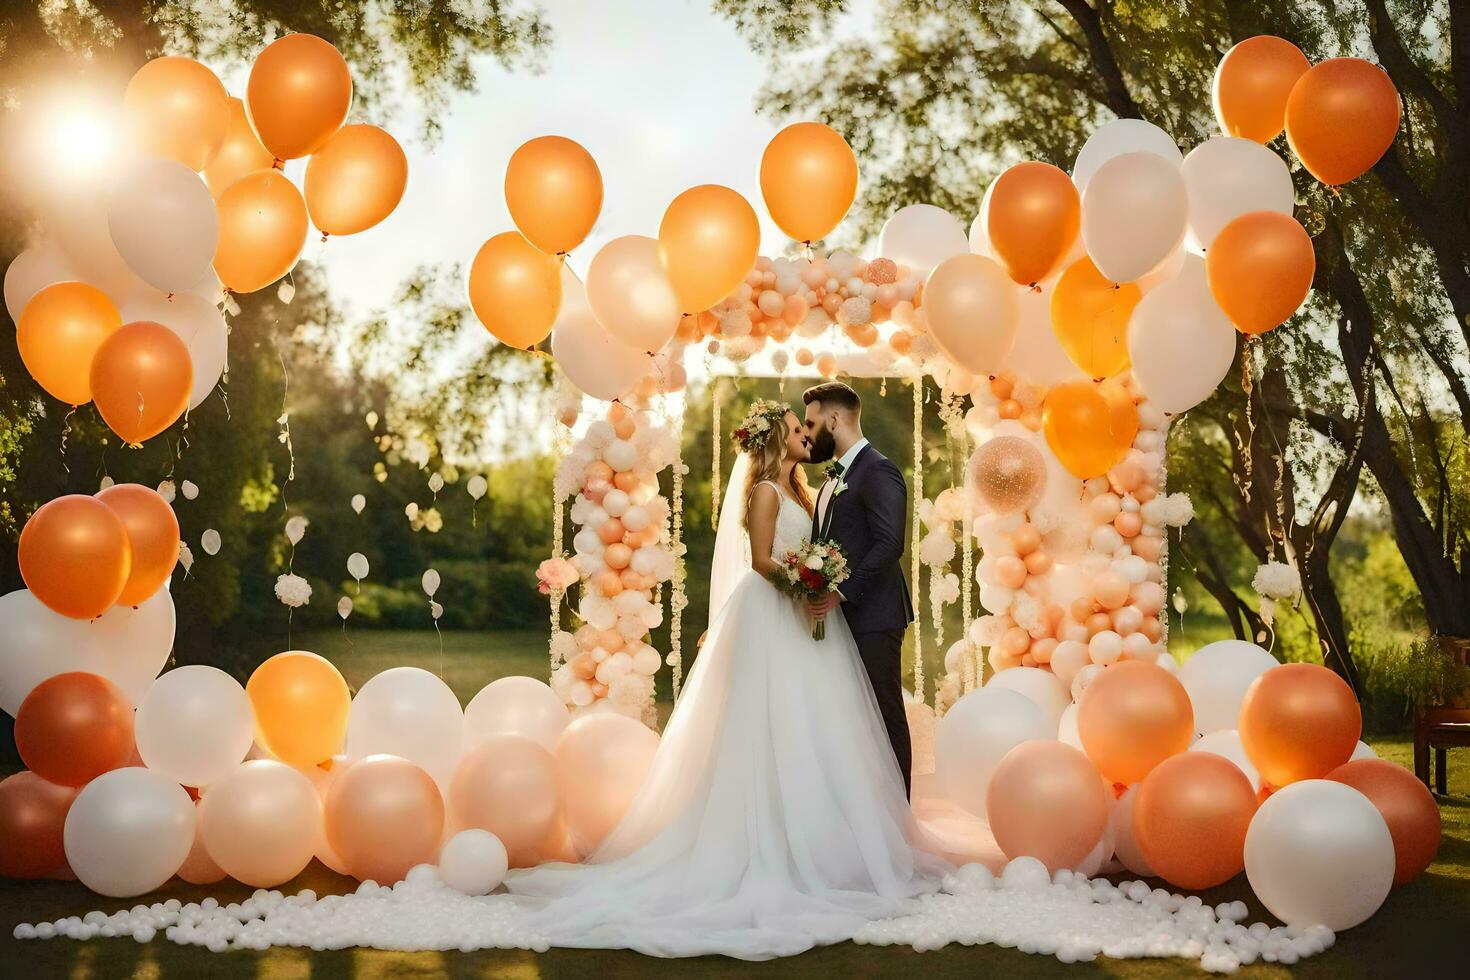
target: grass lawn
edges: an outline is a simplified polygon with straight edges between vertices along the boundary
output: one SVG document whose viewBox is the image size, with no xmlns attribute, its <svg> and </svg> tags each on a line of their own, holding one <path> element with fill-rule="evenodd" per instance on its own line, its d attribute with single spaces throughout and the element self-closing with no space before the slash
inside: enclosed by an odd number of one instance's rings
<svg viewBox="0 0 1470 980">
<path fill-rule="evenodd" d="M 138 978 L 259 977 L 283 980 L 303 978 L 494 977 L 696 977 L 783 976 L 860 978 L 923 973 L 926 978 L 973 977 L 994 971 L 1008 977 L 1170 977 L 1203 972 L 1181 960 L 1101 960 L 1067 967 L 1050 958 L 994 947 L 950 947 L 930 953 L 842 944 L 767 964 L 748 964 L 721 958 L 663 961 L 627 952 L 554 950 L 550 952 L 398 953 L 369 950 L 323 952 L 289 949 L 213 954 L 160 941 L 142 945 L 123 939 L 87 942 L 11 940 L 10 931 L 16 922 L 54 919 L 98 908 L 114 910 L 134 903 L 97 898 L 76 882 L 0 882 L 0 977 Z M 1241 977 L 1430 977 L 1463 975 L 1470 958 L 1470 751 L 1451 755 L 1450 795 L 1440 801 L 1445 834 L 1436 863 L 1418 880 L 1392 894 L 1373 920 L 1343 935 L 1330 951 L 1289 968 L 1260 964 L 1241 970 Z M 541 631 L 445 634 L 442 675 L 464 702 L 488 681 L 514 673 L 545 677 L 545 637 Z M 322 632 L 303 636 L 297 645 L 333 659 L 354 687 L 387 667 L 412 663 L 440 673 L 440 642 L 434 632 Z M 252 889 L 232 882 L 198 888 L 175 881 L 145 901 L 197 900 L 212 894 L 224 902 L 247 898 Z M 355 883 L 313 863 L 301 877 L 281 889 L 289 893 L 309 886 L 320 894 L 350 890 Z M 1210 903 L 1243 898 L 1251 908 L 1251 920 L 1270 918 L 1253 898 L 1243 876 L 1202 894 Z M 1410 766 L 1409 741 L 1390 737 L 1372 742 L 1382 757 Z"/>
</svg>

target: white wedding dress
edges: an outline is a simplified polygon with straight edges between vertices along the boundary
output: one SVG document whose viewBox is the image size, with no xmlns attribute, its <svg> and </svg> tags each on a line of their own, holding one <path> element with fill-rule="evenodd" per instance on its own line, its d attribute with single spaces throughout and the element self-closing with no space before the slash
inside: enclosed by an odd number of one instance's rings
<svg viewBox="0 0 1470 980">
<path fill-rule="evenodd" d="M 923 845 L 859 654 L 842 615 L 830 616 L 824 641 L 813 641 L 805 610 L 750 568 L 747 559 L 721 603 L 661 741 L 647 781 L 618 826 L 584 865 L 552 864 L 510 874 L 506 887 L 529 912 L 529 926 L 555 946 L 632 949 L 662 957 L 720 954 L 762 961 L 851 938 L 866 922 L 900 912 L 908 899 L 935 890 L 949 865 Z M 772 557 L 783 555 L 808 539 L 812 520 L 800 505 L 782 493 Z M 720 538 L 746 537 L 728 503 Z M 738 497 L 744 485 L 732 474 L 730 492 Z"/>
</svg>

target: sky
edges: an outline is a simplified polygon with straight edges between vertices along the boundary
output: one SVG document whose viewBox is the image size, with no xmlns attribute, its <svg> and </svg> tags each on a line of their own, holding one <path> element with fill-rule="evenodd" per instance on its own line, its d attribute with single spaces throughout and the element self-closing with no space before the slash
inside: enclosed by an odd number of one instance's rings
<svg viewBox="0 0 1470 980">
<path fill-rule="evenodd" d="M 763 254 L 780 253 L 786 240 L 765 213 L 756 179 L 762 149 L 784 122 L 757 115 L 753 101 L 766 76 L 765 65 L 725 20 L 699 0 L 653 3 L 619 0 L 591 3 L 552 0 L 543 6 L 554 33 L 540 74 L 507 71 L 487 57 L 482 63 L 476 92 L 454 95 L 444 116 L 443 136 L 432 147 L 420 140 L 418 120 L 405 111 L 385 123 L 404 146 L 410 165 L 406 195 L 391 218 L 365 234 L 318 243 L 313 237 L 303 257 L 324 267 L 331 291 L 347 313 L 367 314 L 388 307 L 401 283 L 421 264 L 453 263 L 461 282 L 470 259 L 487 238 L 514 227 L 503 200 L 504 167 L 516 147 L 538 135 L 560 134 L 582 143 L 597 160 L 604 180 L 604 208 L 595 229 L 569 260 L 580 276 L 602 243 L 629 233 L 656 237 L 664 207 L 682 190 L 701 183 L 722 183 L 746 195 L 763 221 Z"/>
</svg>

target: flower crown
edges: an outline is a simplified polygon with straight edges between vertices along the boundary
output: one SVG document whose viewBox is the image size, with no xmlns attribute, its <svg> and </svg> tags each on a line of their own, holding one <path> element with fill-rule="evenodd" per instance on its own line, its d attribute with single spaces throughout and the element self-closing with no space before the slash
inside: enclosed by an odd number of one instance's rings
<svg viewBox="0 0 1470 980">
<path fill-rule="evenodd" d="M 770 433 L 781 426 L 784 416 L 791 410 L 786 404 L 764 399 L 757 399 L 752 405 L 744 418 L 733 431 L 732 438 L 741 451 L 749 453 L 764 445 Z"/>
</svg>

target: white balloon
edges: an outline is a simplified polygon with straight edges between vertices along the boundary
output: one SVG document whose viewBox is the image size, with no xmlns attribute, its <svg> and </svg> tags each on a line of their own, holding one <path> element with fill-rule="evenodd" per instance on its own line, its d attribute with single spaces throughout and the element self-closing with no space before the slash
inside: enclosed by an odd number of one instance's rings
<svg viewBox="0 0 1470 980">
<path fill-rule="evenodd" d="M 1085 752 L 1081 741 L 1078 721 L 1079 707 L 1076 703 L 1070 703 L 1062 714 L 1058 725 L 1057 740 Z"/>
<path fill-rule="evenodd" d="M 1026 741 L 1053 738 L 1056 728 L 1037 704 L 1018 691 L 987 687 L 965 694 L 938 722 L 935 734 L 935 775 L 946 798 L 978 816 L 986 814 L 986 793 L 994 769 L 1011 749 Z"/>
<path fill-rule="evenodd" d="M 3 289 L 6 308 L 13 322 L 18 322 L 23 311 L 33 296 L 42 289 L 60 282 L 77 280 L 79 277 L 68 257 L 55 242 L 41 241 L 23 251 L 12 260 L 5 272 Z"/>
<path fill-rule="evenodd" d="M 546 684 L 534 678 L 522 676 L 508 676 L 494 681 L 477 693 L 464 710 L 464 745 L 466 750 L 497 735 L 516 734 L 530 738 L 552 752 L 570 719 L 563 700 Z"/>
<path fill-rule="evenodd" d="M 140 284 L 120 308 L 122 322 L 129 323 L 146 320 L 162 324 L 183 340 L 190 353 L 193 375 L 189 405 L 190 410 L 198 407 L 214 389 L 223 374 L 227 359 L 228 329 L 221 311 L 207 299 L 191 293 L 168 294 Z"/>
<path fill-rule="evenodd" d="M 1099 167 L 1082 197 L 1081 234 L 1089 256 L 1105 278 L 1118 283 L 1135 281 L 1161 265 L 1178 248 L 1184 237 L 1188 212 L 1188 198 L 1178 166 L 1152 153 L 1136 152 L 1119 155 Z"/>
<path fill-rule="evenodd" d="M 163 774 L 138 766 L 109 771 L 88 783 L 73 801 L 64 824 L 64 846 L 68 864 L 79 880 L 92 891 L 111 897 L 129 897 L 156 890 L 178 871 L 193 846 L 196 823 L 195 806 L 182 786 Z"/>
<path fill-rule="evenodd" d="M 350 500 L 350 504 L 355 513 L 360 515 L 363 511 L 366 502 L 364 494 L 354 494 Z"/>
<path fill-rule="evenodd" d="M 351 704 L 345 753 L 353 760 L 380 753 L 395 755 L 413 762 L 432 776 L 442 787 L 447 786 L 459 757 L 463 732 L 463 713 L 455 695 L 442 680 L 425 670 L 413 667 L 397 667 L 377 674 L 361 687 Z"/>
<path fill-rule="evenodd" d="M 1335 931 L 1347 930 L 1367 920 L 1378 910 L 1390 891 L 1395 871 L 1395 851 L 1388 827 L 1377 807 L 1357 789 L 1332 780 L 1316 779 L 1295 782 L 1275 792 L 1262 803 L 1251 822 L 1245 841 L 1245 871 L 1258 900 L 1288 926 L 1324 925 Z"/>
<path fill-rule="evenodd" d="M 1361 759 L 1373 759 L 1378 758 L 1378 755 L 1372 747 L 1360 740 L 1355 747 L 1350 757 L 1350 761 L 1355 761 Z"/>
<path fill-rule="evenodd" d="M 364 554 L 355 552 L 347 558 L 347 569 L 352 577 L 357 580 L 360 580 L 367 577 L 370 568 L 368 560 Z"/>
<path fill-rule="evenodd" d="M 918 276 L 923 276 L 947 259 L 970 251 L 968 237 L 960 221 L 944 209 L 928 204 L 908 205 L 894 213 L 884 224 L 879 236 L 878 255 L 907 267 Z"/>
<path fill-rule="evenodd" d="M 1184 158 L 1170 135 L 1155 125 L 1138 119 L 1118 119 L 1099 127 L 1086 141 L 1075 162 L 1072 175 L 1079 192 L 1084 192 L 1095 174 L 1104 164 L 1118 156 L 1134 152 L 1149 152 L 1179 166 Z"/>
<path fill-rule="evenodd" d="M 1070 379 L 1082 377 L 1081 373 L 1063 349 L 1051 323 L 1050 307 L 1057 277 L 1053 277 L 1038 284 L 1037 289 L 1016 285 L 1017 309 L 1017 324 L 1014 343 L 1000 370 L 1018 380 L 1024 380 L 1043 387 L 1049 387 Z M 1062 269 L 1070 265 L 1069 261 L 1063 264 Z"/>
<path fill-rule="evenodd" d="M 1262 783 L 1258 771 L 1248 758 L 1237 730 L 1233 729 L 1222 729 L 1211 732 L 1196 740 L 1188 747 L 1188 751 L 1206 752 L 1221 756 L 1236 765 L 1250 781 L 1253 788 L 1260 790 Z"/>
<path fill-rule="evenodd" d="M 24 699 L 37 684 L 61 672 L 90 672 L 106 677 L 121 688 L 132 706 L 140 702 L 167 661 L 174 640 L 175 613 L 170 591 L 161 589 L 136 607 L 116 605 L 92 621 L 72 619 L 51 611 L 25 589 L 0 596 L 0 709 L 14 717 Z"/>
<path fill-rule="evenodd" d="M 108 211 L 108 227 L 116 250 L 138 277 L 158 289 L 171 293 L 187 292 L 210 273 L 218 241 L 219 221 L 213 198 L 203 180 L 183 164 L 170 160 L 149 158 L 129 170 L 114 191 Z"/>
<path fill-rule="evenodd" d="M 563 271 L 563 302 L 552 330 L 551 343 L 553 358 L 570 381 L 588 395 L 604 401 L 611 401 L 624 393 L 652 369 L 652 360 L 646 353 L 616 340 L 598 323 L 587 304 L 585 289 L 565 265 Z"/>
<path fill-rule="evenodd" d="M 1058 731 L 1063 712 L 1071 702 L 1066 686 L 1051 672 L 1034 667 L 1014 667 L 995 673 L 986 685 L 985 689 L 1006 689 L 1015 691 L 1030 699 L 1041 708 L 1047 719 L 1049 727 L 1048 737 L 1054 737 Z"/>
<path fill-rule="evenodd" d="M 1203 734 L 1237 727 L 1242 700 L 1255 679 L 1278 663 L 1270 653 L 1255 644 L 1240 640 L 1231 639 L 1211 643 L 1195 652 L 1179 669 L 1177 677 L 1189 695 L 1193 709 L 1196 730 Z"/>
<path fill-rule="evenodd" d="M 476 896 L 488 894 L 500 885 L 508 869 L 508 857 L 505 846 L 494 834 L 482 829 L 468 829 L 455 834 L 442 848 L 438 863 L 440 876 L 446 885 L 467 895 Z"/>
<path fill-rule="evenodd" d="M 76 277 L 103 291 L 119 307 L 142 284 L 117 251 L 109 231 L 107 204 L 109 194 L 105 187 L 69 195 L 45 209 L 44 223 L 66 256 Z"/>
<path fill-rule="evenodd" d="M 968 242 L 972 253 L 986 257 L 995 258 L 994 252 L 988 234 L 988 211 L 992 194 L 996 181 L 992 180 L 985 190 L 978 213 L 971 223 L 968 235 Z"/>
<path fill-rule="evenodd" d="M 1216 302 L 1208 284 L 1205 261 L 1190 254 L 1176 277 L 1162 284 L 1143 297 L 1132 312 L 1128 330 L 1128 343 L 1135 379 L 1158 409 L 1172 413 L 1184 412 L 1207 399 L 1234 365 L 1238 332 Z"/>
<path fill-rule="evenodd" d="M 421 580 L 421 587 L 428 597 L 432 598 L 437 591 L 441 583 L 441 577 L 437 570 L 430 568 L 423 573 Z"/>
<path fill-rule="evenodd" d="M 1145 857 L 1137 841 L 1133 827 L 1133 810 L 1139 786 L 1134 784 L 1115 800 L 1109 810 L 1108 833 L 1112 838 L 1115 856 L 1126 869 L 1135 874 L 1146 877 L 1154 877 L 1156 873 Z"/>
<path fill-rule="evenodd" d="M 309 523 L 305 517 L 298 515 L 288 518 L 284 529 L 286 538 L 293 546 L 299 543 L 304 535 Z"/>
<path fill-rule="evenodd" d="M 674 335 L 682 318 L 679 302 L 662 261 L 659 241 L 645 236 L 629 235 L 614 239 L 603 246 L 593 258 L 587 270 L 586 296 L 594 316 L 613 339 L 637 350 L 652 353 L 661 350 Z"/>
<path fill-rule="evenodd" d="M 488 483 L 485 477 L 479 474 L 475 474 L 469 478 L 466 485 L 466 489 L 470 496 L 475 500 L 481 499 L 487 491 L 488 487 Z"/>
<path fill-rule="evenodd" d="M 188 786 L 206 787 L 234 770 L 250 751 L 254 736 L 254 715 L 251 701 L 239 683 L 223 671 L 208 665 L 186 665 L 171 670 L 157 679 L 137 707 L 134 730 L 138 753 L 146 766 Z"/>
<path fill-rule="evenodd" d="M 1187 190 L 1189 205 L 1189 238 L 1191 246 L 1201 251 L 1208 248 L 1222 229 L 1234 219 L 1246 213 L 1265 210 L 1292 215 L 1295 202 L 1295 191 L 1287 165 L 1274 151 L 1254 140 L 1236 137 L 1215 137 L 1197 146 L 1184 159 L 1181 170 Z"/>
</svg>

